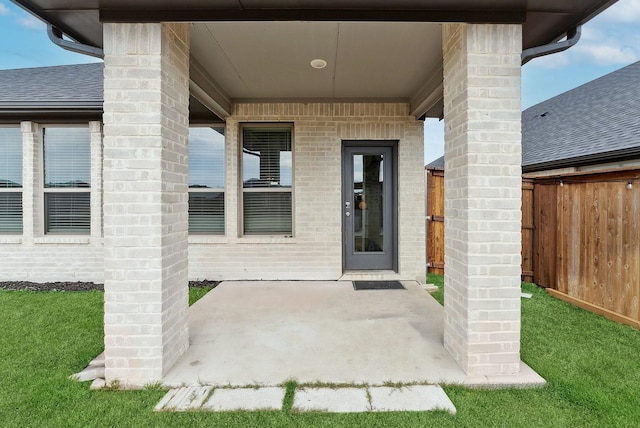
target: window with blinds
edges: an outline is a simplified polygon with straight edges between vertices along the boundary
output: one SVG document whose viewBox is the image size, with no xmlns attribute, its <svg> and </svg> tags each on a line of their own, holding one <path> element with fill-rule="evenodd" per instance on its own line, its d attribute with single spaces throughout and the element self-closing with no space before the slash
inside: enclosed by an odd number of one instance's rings
<svg viewBox="0 0 640 428">
<path fill-rule="evenodd" d="M 242 175 L 243 233 L 248 235 L 253 234 L 292 234 L 292 170 L 292 128 L 288 126 L 277 125 L 273 126 L 259 126 L 253 125 L 242 127 Z"/>
<path fill-rule="evenodd" d="M 189 132 L 189 232 L 200 234 L 224 234 L 225 229 L 224 222 L 224 193 L 225 169 L 224 128 L 192 127 Z"/>
<path fill-rule="evenodd" d="M 21 233 L 23 228 L 22 199 L 22 135 L 19 127 L 0 127 L 0 233 Z"/>
<path fill-rule="evenodd" d="M 44 185 L 45 207 L 45 233 L 86 234 L 90 232 L 90 193 L 91 179 L 90 136 L 88 128 L 54 127 L 48 127 L 43 130 L 44 138 Z"/>
</svg>

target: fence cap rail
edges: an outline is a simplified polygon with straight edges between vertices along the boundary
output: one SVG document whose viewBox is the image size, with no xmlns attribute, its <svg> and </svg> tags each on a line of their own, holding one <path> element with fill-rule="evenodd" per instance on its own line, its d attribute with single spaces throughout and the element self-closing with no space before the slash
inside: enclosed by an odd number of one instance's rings
<svg viewBox="0 0 640 428">
<path fill-rule="evenodd" d="M 604 178 L 611 179 L 633 179 L 640 178 L 640 166 L 630 166 L 632 167 L 612 168 L 599 170 L 581 171 L 567 173 L 547 175 L 543 175 L 539 173 L 531 173 L 523 174 L 523 178 L 534 179 L 537 183 L 552 182 L 562 179 L 573 178 L 592 181 L 593 180 L 599 180 Z"/>
</svg>

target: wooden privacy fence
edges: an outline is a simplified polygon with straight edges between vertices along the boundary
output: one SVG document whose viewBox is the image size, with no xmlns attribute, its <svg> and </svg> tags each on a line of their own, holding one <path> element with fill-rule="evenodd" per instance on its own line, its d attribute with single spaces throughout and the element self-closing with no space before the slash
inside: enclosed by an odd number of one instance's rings
<svg viewBox="0 0 640 428">
<path fill-rule="evenodd" d="M 623 170 L 567 174 L 559 176 L 523 179 L 522 258 L 523 280 L 533 282 L 547 289 L 550 294 L 581 307 L 640 329 L 640 168 Z M 427 170 L 427 260 L 429 272 L 444 273 L 444 175 L 442 170 Z"/>
<path fill-rule="evenodd" d="M 428 168 L 426 172 L 427 192 L 426 205 L 427 256 L 427 267 L 429 273 L 444 274 L 444 170 L 440 168 Z M 523 178 L 522 193 L 522 209 L 523 213 L 522 224 L 522 281 L 533 282 L 533 229 L 534 229 L 532 212 L 533 194 L 533 180 Z"/>
<path fill-rule="evenodd" d="M 444 170 L 435 168 L 427 170 L 426 181 L 427 194 L 426 199 L 426 217 L 427 247 L 426 251 L 428 272 L 436 274 L 444 274 Z"/>
</svg>

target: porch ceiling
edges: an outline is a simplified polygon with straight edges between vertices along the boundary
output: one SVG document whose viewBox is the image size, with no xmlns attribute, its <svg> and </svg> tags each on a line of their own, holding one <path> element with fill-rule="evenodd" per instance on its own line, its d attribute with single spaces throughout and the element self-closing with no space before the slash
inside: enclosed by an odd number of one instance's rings
<svg viewBox="0 0 640 428">
<path fill-rule="evenodd" d="M 232 99 L 369 98 L 392 98 L 409 100 L 434 73 L 441 82 L 442 74 L 441 63 L 442 49 L 440 24 L 423 23 L 299 22 L 260 22 L 246 23 L 225 22 L 194 24 L 192 28 L 192 55 Z M 325 60 L 328 65 L 323 69 L 314 69 L 309 62 L 317 58 Z"/>
<path fill-rule="evenodd" d="M 219 116 L 227 116 L 233 101 L 337 99 L 410 101 L 412 115 L 438 117 L 442 115 L 442 56 L 440 22 L 495 22 L 523 24 L 523 48 L 549 43 L 562 37 L 568 30 L 586 21 L 615 2 L 615 0 L 574 0 L 568 3 L 551 0 L 217 0 L 11 0 L 81 43 L 102 47 L 102 22 L 139 22 L 192 21 L 191 93 L 196 99 Z M 328 66 L 322 70 L 313 69 L 309 63 L 316 58 L 324 59 Z"/>
</svg>

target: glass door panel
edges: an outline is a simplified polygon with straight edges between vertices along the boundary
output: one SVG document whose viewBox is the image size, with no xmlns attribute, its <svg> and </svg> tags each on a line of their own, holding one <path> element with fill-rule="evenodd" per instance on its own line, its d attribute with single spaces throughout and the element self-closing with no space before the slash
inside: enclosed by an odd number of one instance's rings
<svg viewBox="0 0 640 428">
<path fill-rule="evenodd" d="M 353 187 L 354 243 L 354 252 L 381 252 L 384 247 L 384 185 L 384 154 L 353 154 L 353 161 L 354 180 Z"/>
<path fill-rule="evenodd" d="M 369 269 L 374 270 L 397 269 L 397 251 L 396 212 L 395 205 L 396 195 L 395 176 L 393 155 L 394 151 L 394 143 L 370 142 L 345 142 L 343 153 L 343 237 L 344 269 L 349 270 Z"/>
</svg>

